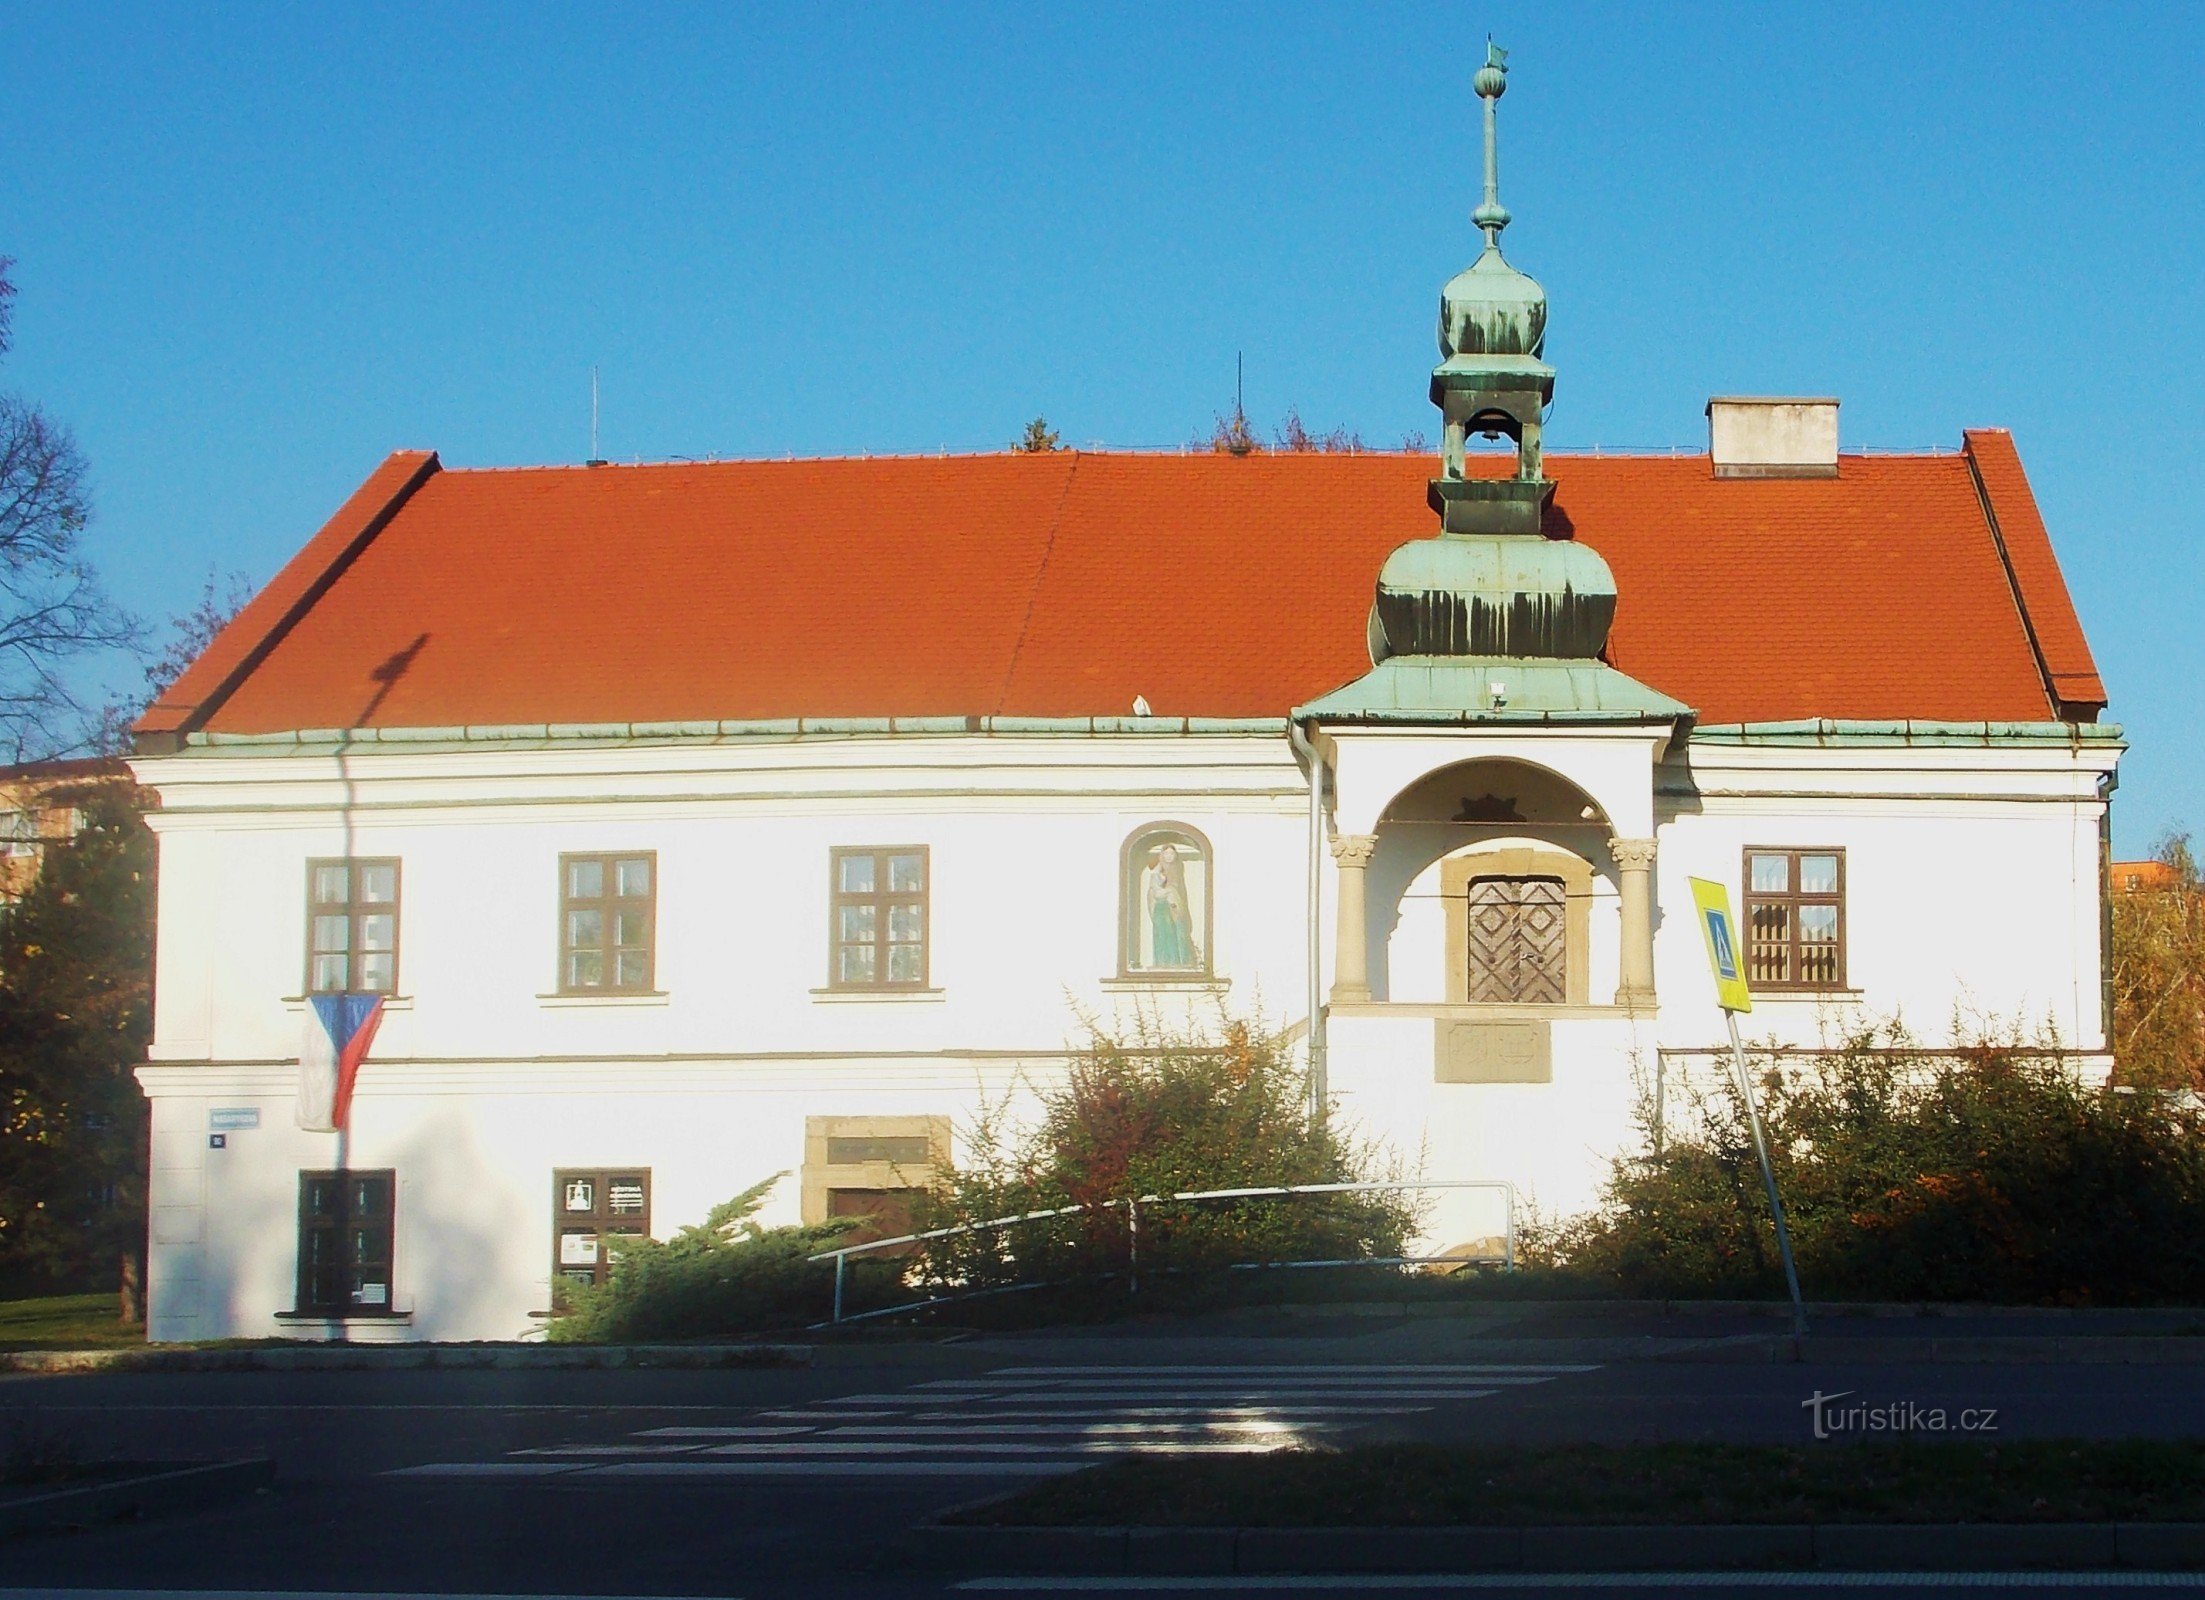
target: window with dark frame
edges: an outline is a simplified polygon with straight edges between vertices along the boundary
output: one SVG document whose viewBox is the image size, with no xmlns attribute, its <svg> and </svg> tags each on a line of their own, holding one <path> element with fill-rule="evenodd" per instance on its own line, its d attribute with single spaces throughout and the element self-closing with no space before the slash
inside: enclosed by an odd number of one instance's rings
<svg viewBox="0 0 2205 1600">
<path fill-rule="evenodd" d="M 655 853 L 571 854 L 560 857 L 561 900 L 559 989 L 564 993 L 610 992 L 645 993 L 653 989 L 655 962 Z"/>
<path fill-rule="evenodd" d="M 316 859 L 308 863 L 308 932 L 307 993 L 396 993 L 399 925 L 400 864 L 397 858 Z"/>
<path fill-rule="evenodd" d="M 928 853 L 925 847 L 898 847 L 883 849 L 837 849 L 832 852 L 831 988 L 926 988 L 929 971 L 927 940 L 929 909 Z"/>
<path fill-rule="evenodd" d="M 1745 852 L 1745 906 L 1747 977 L 1750 988 L 1769 991 L 1819 991 L 1843 989 L 1846 982 L 1844 897 L 1845 857 L 1843 849 L 1784 849 L 1749 847 Z"/>
<path fill-rule="evenodd" d="M 601 1169 L 557 1169 L 553 1175 L 554 1253 L 552 1276 L 555 1300 L 560 1283 L 606 1283 L 619 1239 L 649 1237 L 651 1228 L 651 1172 L 647 1167 Z"/>
<path fill-rule="evenodd" d="M 349 1316 L 393 1313 L 392 1279 L 395 1173 L 386 1170 L 301 1172 L 299 1192 L 297 1306 L 299 1313 Z"/>
</svg>

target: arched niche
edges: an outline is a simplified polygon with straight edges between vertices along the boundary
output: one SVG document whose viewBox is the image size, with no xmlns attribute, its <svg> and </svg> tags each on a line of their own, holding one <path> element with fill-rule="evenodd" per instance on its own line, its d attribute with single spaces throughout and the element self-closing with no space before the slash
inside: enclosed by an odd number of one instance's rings
<svg viewBox="0 0 2205 1600">
<path fill-rule="evenodd" d="M 1596 799 L 1579 783 L 1555 769 L 1518 757 L 1464 759 L 1425 773 L 1399 790 L 1387 803 L 1378 818 L 1381 826 L 1388 822 L 1443 822 L 1452 824 L 1507 825 L 1573 829 L 1590 828 L 1604 836 L 1608 831 L 1607 816 Z"/>
<path fill-rule="evenodd" d="M 1210 842 L 1201 831 L 1181 822 L 1157 821 L 1133 830 L 1121 847 L 1119 974 L 1124 979 L 1163 982 L 1205 980 L 1214 972 L 1215 862 Z"/>
</svg>

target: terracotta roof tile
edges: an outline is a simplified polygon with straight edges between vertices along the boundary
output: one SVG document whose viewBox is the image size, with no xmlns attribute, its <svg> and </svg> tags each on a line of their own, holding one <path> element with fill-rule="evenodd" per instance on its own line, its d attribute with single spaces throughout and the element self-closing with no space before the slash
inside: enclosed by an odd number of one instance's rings
<svg viewBox="0 0 2205 1600">
<path fill-rule="evenodd" d="M 2009 433 L 2003 430 L 1969 430 L 1964 434 L 1966 455 L 1972 465 L 2027 622 L 2040 665 L 2055 698 L 2066 705 L 2082 708 L 2102 708 L 2108 699 L 2050 544 L 2050 539 Z"/>
<path fill-rule="evenodd" d="M 434 472 L 403 494 L 410 458 L 394 457 L 174 690 L 144 727 L 257 732 L 366 723 L 395 726 L 905 715 L 1124 715 L 1142 695 L 1159 715 L 1275 716 L 1365 671 L 1364 624 L 1378 567 L 1390 548 L 1433 529 L 1423 492 L 1434 463 L 1423 456 L 1062 454 Z M 1549 457 L 1556 525 L 1602 552 L 1620 585 L 1613 664 L 1721 722 L 1815 717 L 2041 721 L 2054 710 L 1974 476 L 1984 448 L 1970 435 L 1971 455 L 1844 457 L 1836 480 L 1714 480 L 1705 457 Z M 2037 637 L 2086 652 L 2041 526 L 2015 528 L 2027 491 L 2009 443 L 1987 475 Z M 395 503 L 371 538 L 341 537 L 377 496 Z"/>
</svg>

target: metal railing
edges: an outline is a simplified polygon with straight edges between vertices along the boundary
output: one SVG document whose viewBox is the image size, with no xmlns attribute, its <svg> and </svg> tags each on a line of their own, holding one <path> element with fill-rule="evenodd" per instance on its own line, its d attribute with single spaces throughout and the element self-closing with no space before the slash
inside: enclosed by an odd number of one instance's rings
<svg viewBox="0 0 2205 1600">
<path fill-rule="evenodd" d="M 968 1235 L 1069 1216 L 1124 1209 L 1128 1213 L 1127 1293 L 1139 1293 L 1140 1208 L 1175 1203 L 1278 1198 L 1309 1194 L 1380 1193 L 1437 1190 L 1487 1190 L 1502 1193 L 1505 1204 L 1503 1270 L 1514 1271 L 1517 1239 L 1517 1201 L 1513 1184 L 1503 1180 L 1420 1180 L 1336 1183 L 1219 1189 L 1144 1196 L 1042 1210 L 869 1241 L 809 1256 L 809 1262 L 834 1262 L 832 1313 L 827 1322 L 812 1325 L 815 1329 L 902 1313 L 970 1298 L 1044 1287 L 1038 1282 L 997 1286 L 844 1315 L 848 1258 L 940 1239 Z M 1471 1258 L 1441 1255 L 1229 1263 L 1225 1270 L 1464 1264 Z"/>
</svg>

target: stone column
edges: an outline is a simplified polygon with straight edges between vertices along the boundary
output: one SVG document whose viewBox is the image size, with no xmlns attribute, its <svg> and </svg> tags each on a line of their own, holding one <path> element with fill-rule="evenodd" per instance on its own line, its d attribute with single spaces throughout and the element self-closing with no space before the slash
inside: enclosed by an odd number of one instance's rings
<svg viewBox="0 0 2205 1600">
<path fill-rule="evenodd" d="M 1617 1005 L 1646 1009 L 1655 1005 L 1652 910 L 1650 876 L 1657 848 L 1653 839 L 1613 839 L 1608 848 L 1620 870 L 1620 906 L 1621 938 Z"/>
<path fill-rule="evenodd" d="M 1375 835 L 1341 835 L 1330 840 L 1330 849 L 1338 865 L 1337 921 L 1334 981 L 1330 992 L 1329 1003 L 1364 1002 L 1371 998 L 1367 977 L 1367 929 L 1365 891 L 1365 872 L 1378 844 Z"/>
</svg>

